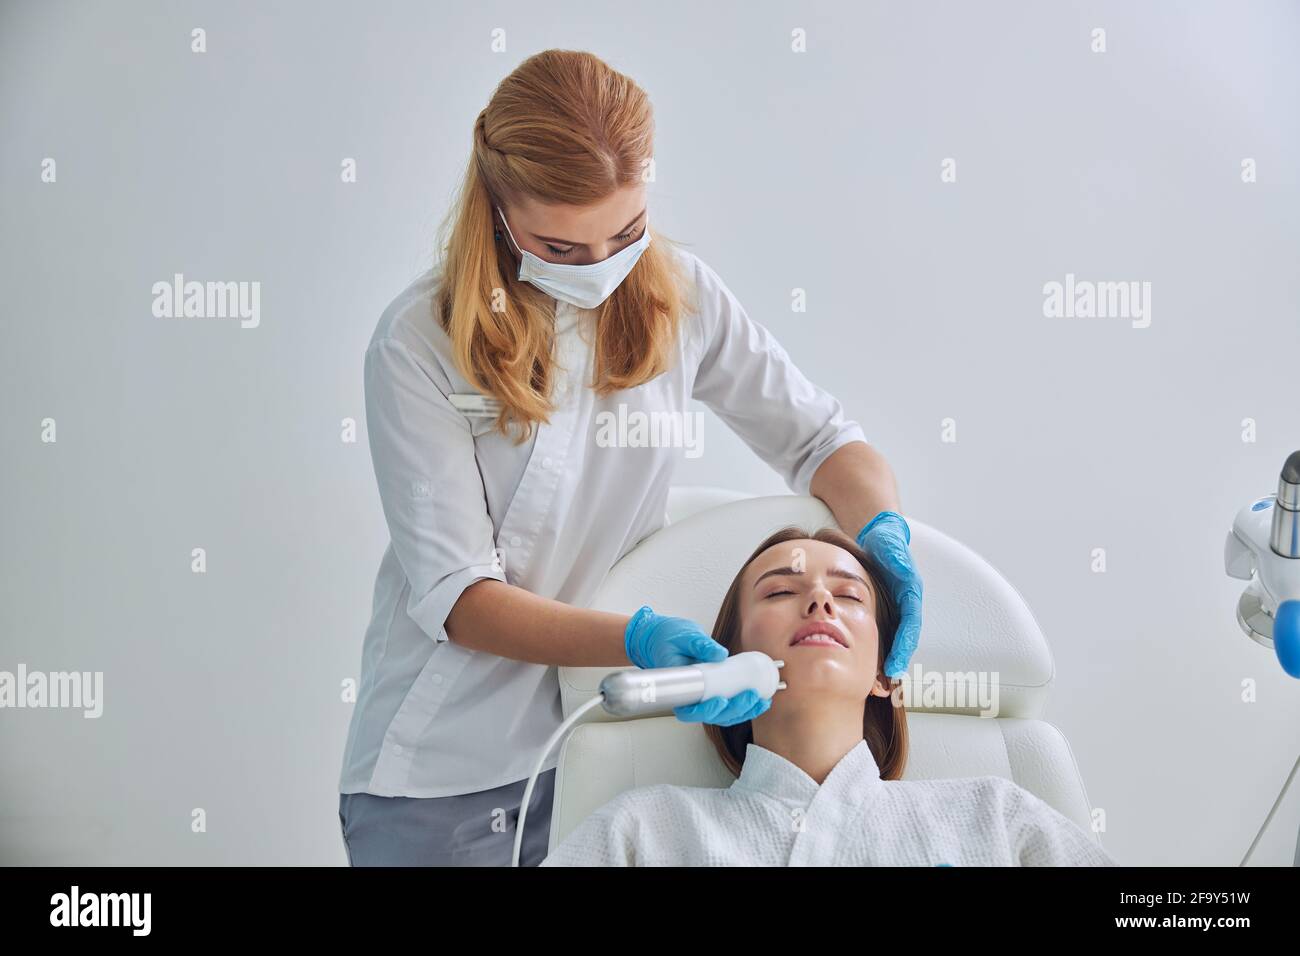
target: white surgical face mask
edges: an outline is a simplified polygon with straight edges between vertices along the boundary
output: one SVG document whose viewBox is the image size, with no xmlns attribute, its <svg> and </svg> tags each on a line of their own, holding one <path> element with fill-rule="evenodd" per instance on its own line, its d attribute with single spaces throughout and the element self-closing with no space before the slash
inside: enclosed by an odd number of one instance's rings
<svg viewBox="0 0 1300 956">
<path fill-rule="evenodd" d="M 650 243 L 647 213 L 642 235 L 638 240 L 611 256 L 597 263 L 580 265 L 549 262 L 521 248 L 514 238 L 498 205 L 497 210 L 520 257 L 517 279 L 530 283 L 553 297 L 584 309 L 595 308 L 607 299 L 626 277 Z"/>
</svg>

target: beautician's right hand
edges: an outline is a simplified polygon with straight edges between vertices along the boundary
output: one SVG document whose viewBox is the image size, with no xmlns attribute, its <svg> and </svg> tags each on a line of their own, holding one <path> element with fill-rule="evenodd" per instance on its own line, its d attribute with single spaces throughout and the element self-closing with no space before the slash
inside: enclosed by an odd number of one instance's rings
<svg viewBox="0 0 1300 956">
<path fill-rule="evenodd" d="M 684 666 L 704 662 L 708 663 L 721 661 L 729 656 L 727 649 L 707 635 L 695 622 L 685 618 L 658 615 L 647 605 L 640 608 L 629 621 L 625 631 L 625 652 L 632 663 L 643 669 Z M 745 691 L 731 698 L 715 697 L 692 705 L 674 708 L 675 715 L 682 721 L 711 723 L 726 726 L 751 719 L 766 711 L 772 702 L 753 691 Z"/>
</svg>

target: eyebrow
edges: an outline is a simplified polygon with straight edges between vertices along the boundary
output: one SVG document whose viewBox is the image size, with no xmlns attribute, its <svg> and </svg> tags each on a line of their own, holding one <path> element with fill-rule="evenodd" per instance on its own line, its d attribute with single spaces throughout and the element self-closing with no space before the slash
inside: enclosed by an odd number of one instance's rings
<svg viewBox="0 0 1300 956">
<path fill-rule="evenodd" d="M 855 580 L 861 583 L 870 590 L 868 582 L 858 575 L 852 572 L 838 568 L 830 568 L 826 573 L 830 576 Z M 803 573 L 794 570 L 793 567 L 786 566 L 769 570 L 761 575 L 754 583 L 755 588 L 764 578 L 774 575 L 798 575 Z"/>
<path fill-rule="evenodd" d="M 585 246 L 585 244 L 538 234 L 532 234 L 534 238 L 559 244 L 568 245 Z M 616 239 L 635 225 L 646 213 L 646 207 L 614 236 L 609 238 Z"/>
</svg>

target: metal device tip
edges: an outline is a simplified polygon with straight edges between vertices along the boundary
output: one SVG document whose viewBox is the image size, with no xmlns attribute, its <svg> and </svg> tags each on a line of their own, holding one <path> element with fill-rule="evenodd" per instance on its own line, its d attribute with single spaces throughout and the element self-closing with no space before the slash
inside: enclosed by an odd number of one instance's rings
<svg viewBox="0 0 1300 956">
<path fill-rule="evenodd" d="M 779 682 L 776 689 L 781 690 L 788 688 L 786 682 Z"/>
</svg>

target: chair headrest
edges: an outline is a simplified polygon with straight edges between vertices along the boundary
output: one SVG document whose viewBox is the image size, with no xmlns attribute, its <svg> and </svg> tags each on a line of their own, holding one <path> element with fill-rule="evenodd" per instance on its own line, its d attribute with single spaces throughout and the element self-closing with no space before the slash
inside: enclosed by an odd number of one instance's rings
<svg viewBox="0 0 1300 956">
<path fill-rule="evenodd" d="M 905 516 L 911 531 L 911 553 L 924 587 L 922 632 L 909 672 L 902 682 L 908 710 L 974 715 L 987 712 L 990 689 L 996 684 L 997 716 L 1035 719 L 1040 716 L 1055 669 L 1049 647 L 1032 614 L 1015 588 L 975 552 L 917 519 Z M 709 634 L 727 588 L 755 547 L 769 534 L 787 525 L 799 525 L 811 532 L 837 523 L 824 503 L 813 496 L 785 495 L 745 498 L 690 514 L 645 538 L 612 568 L 590 605 L 595 609 L 628 614 L 647 603 L 659 613 L 690 618 Z M 616 668 L 559 668 L 563 712 L 567 715 L 595 694 L 603 676 Z M 584 715 L 584 720 L 615 720 L 598 707 Z"/>
</svg>

